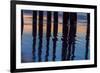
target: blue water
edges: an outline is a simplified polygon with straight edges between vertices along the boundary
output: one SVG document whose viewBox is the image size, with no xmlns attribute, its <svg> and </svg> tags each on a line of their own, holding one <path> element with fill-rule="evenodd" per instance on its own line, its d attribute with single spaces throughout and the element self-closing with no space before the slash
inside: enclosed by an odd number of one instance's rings
<svg viewBox="0 0 100 73">
<path fill-rule="evenodd" d="M 30 32 L 23 32 L 22 40 L 21 53 L 21 61 L 22 63 L 27 62 L 38 62 L 39 59 L 38 50 L 40 44 L 39 43 L 39 39 L 37 35 L 36 39 L 36 46 L 34 54 L 34 57 L 32 51 L 33 47 L 32 46 L 33 42 L 32 39 L 33 41 L 32 33 Z M 85 60 L 86 48 L 86 35 L 82 33 L 77 33 L 75 39 L 76 39 L 75 44 L 74 59 L 72 60 Z M 62 57 L 62 42 L 61 37 L 62 39 L 62 33 L 59 33 L 57 37 L 58 39 L 56 45 L 55 60 L 56 61 L 61 61 L 62 59 L 61 55 Z M 47 51 L 46 43 L 47 43 L 46 39 L 46 35 L 47 34 L 43 33 L 42 46 L 41 56 L 39 57 L 41 57 L 41 61 L 44 62 L 46 58 L 46 49 Z M 48 57 L 48 61 L 52 61 L 53 55 L 53 41 L 52 40 L 53 36 L 51 35 L 50 39 L 48 56 L 47 59 Z M 88 60 L 90 57 L 90 52 L 88 49 Z"/>
</svg>

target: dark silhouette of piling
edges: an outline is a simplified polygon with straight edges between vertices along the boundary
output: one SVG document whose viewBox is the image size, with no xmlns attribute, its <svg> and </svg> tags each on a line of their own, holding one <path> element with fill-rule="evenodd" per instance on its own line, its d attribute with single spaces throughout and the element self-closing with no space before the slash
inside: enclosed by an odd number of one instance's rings
<svg viewBox="0 0 100 73">
<path fill-rule="evenodd" d="M 62 31 L 63 29 L 62 34 L 62 61 L 66 60 L 67 52 L 67 45 L 68 33 L 68 26 L 69 14 L 68 12 L 63 12 L 63 26 Z"/>
<path fill-rule="evenodd" d="M 22 44 L 22 38 L 24 25 L 24 13 L 23 12 L 25 11 L 21 10 L 21 46 Z M 21 59 L 21 62 L 24 62 L 24 59 Z M 23 53 L 21 54 L 22 56 L 23 58 Z M 22 46 L 21 47 L 22 49 Z"/>
<path fill-rule="evenodd" d="M 77 13 L 70 13 L 70 28 L 69 35 L 68 39 L 69 37 L 68 42 L 68 51 L 67 60 L 70 60 L 71 57 L 72 45 L 76 44 L 72 42 L 76 41 L 75 40 L 76 31 L 77 19 Z M 74 46 L 74 48 L 75 48 L 75 47 Z"/>
<path fill-rule="evenodd" d="M 33 11 L 33 20 L 32 21 L 33 25 L 32 23 L 33 27 L 32 25 L 33 29 L 32 28 L 33 32 L 32 34 L 34 38 L 35 36 L 36 38 L 37 32 L 37 11 Z"/>
<path fill-rule="evenodd" d="M 43 11 L 39 11 L 39 37 L 40 39 L 43 35 Z"/>
<path fill-rule="evenodd" d="M 33 12 L 32 16 L 33 14 L 32 25 L 33 28 L 32 29 L 33 41 L 32 51 L 33 57 L 33 61 L 35 61 L 35 54 L 36 48 L 35 50 L 36 46 L 36 41 L 37 29 L 37 11 L 33 11 Z"/>
<path fill-rule="evenodd" d="M 47 11 L 47 28 L 46 37 L 50 37 L 51 35 L 51 12 L 49 11 Z"/>
<path fill-rule="evenodd" d="M 54 38 L 57 38 L 58 28 L 58 12 L 54 12 L 53 16 L 54 14 L 54 21 L 53 30 L 53 34 Z"/>
<path fill-rule="evenodd" d="M 88 59 L 88 55 L 89 47 L 89 43 L 90 31 L 90 13 L 87 13 L 87 26 L 86 39 L 86 50 L 85 55 L 85 59 Z"/>
<path fill-rule="evenodd" d="M 46 52 L 45 61 L 48 61 L 49 51 L 49 42 L 51 34 L 51 12 L 49 11 L 47 11 L 47 24 L 46 37 L 46 42 L 47 40 L 46 47 Z"/>
<path fill-rule="evenodd" d="M 75 54 L 75 43 L 76 39 L 74 38 L 76 38 L 77 26 L 77 13 L 74 13 L 73 17 L 74 16 L 73 20 L 74 18 L 74 22 L 72 23 L 74 23 L 73 36 L 72 48 L 71 55 L 71 60 L 74 60 L 75 56 L 74 52 Z"/>
<path fill-rule="evenodd" d="M 56 45 L 57 39 L 58 27 L 58 12 L 54 12 L 53 15 L 54 22 L 53 20 L 54 24 L 53 25 L 53 61 L 55 61 L 56 55 Z"/>
<path fill-rule="evenodd" d="M 39 28 L 39 35 L 38 33 L 39 37 L 39 41 L 38 54 L 38 61 L 41 62 L 42 49 L 42 44 L 43 32 L 43 11 L 39 11 L 39 26 L 38 24 Z"/>
<path fill-rule="evenodd" d="M 23 12 L 25 11 L 21 10 L 21 38 L 22 38 L 24 25 L 24 16 Z"/>
</svg>

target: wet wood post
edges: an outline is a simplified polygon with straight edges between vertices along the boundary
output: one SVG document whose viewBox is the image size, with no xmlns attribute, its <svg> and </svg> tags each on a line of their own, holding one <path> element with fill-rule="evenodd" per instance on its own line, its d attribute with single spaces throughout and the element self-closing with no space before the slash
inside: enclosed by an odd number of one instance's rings
<svg viewBox="0 0 100 73">
<path fill-rule="evenodd" d="M 38 33 L 39 37 L 39 41 L 38 54 L 38 61 L 41 62 L 41 58 L 42 50 L 42 44 L 43 32 L 43 11 L 39 11 L 39 35 Z"/>
<path fill-rule="evenodd" d="M 71 56 L 71 60 L 74 60 L 75 56 L 74 54 L 75 52 L 75 43 L 76 39 L 74 38 L 76 38 L 77 26 L 77 13 L 74 13 L 74 23 L 73 36 L 72 47 Z"/>
<path fill-rule="evenodd" d="M 89 43 L 90 31 L 90 13 L 87 13 L 87 26 L 86 39 L 86 50 L 85 55 L 85 59 L 88 59 L 88 53 L 89 47 Z"/>
<path fill-rule="evenodd" d="M 66 60 L 67 50 L 67 43 L 68 31 L 68 26 L 69 14 L 68 12 L 63 12 L 63 26 L 62 30 L 63 28 L 62 34 L 63 32 L 62 37 L 62 61 Z"/>
<path fill-rule="evenodd" d="M 22 38 L 23 34 L 24 22 L 24 13 L 23 12 L 25 11 L 21 10 L 21 46 L 22 44 Z M 21 61 L 24 62 L 23 58 Z M 22 49 L 22 46 L 21 47 Z M 23 57 L 23 54 L 22 55 Z"/>
<path fill-rule="evenodd" d="M 24 13 L 23 12 L 25 11 L 21 10 L 21 40 L 22 38 L 24 25 Z"/>
<path fill-rule="evenodd" d="M 46 52 L 45 61 L 48 61 L 49 51 L 49 42 L 51 34 L 51 21 L 52 23 L 51 18 L 51 13 L 53 12 L 47 11 L 47 28 L 46 32 L 47 30 L 46 35 L 46 42 L 47 40 L 46 48 L 47 46 Z"/>
<path fill-rule="evenodd" d="M 32 28 L 33 32 L 34 33 L 32 33 L 34 38 L 36 38 L 37 32 L 37 11 L 33 11 L 33 23 L 32 21 L 33 25 L 32 23 L 33 27 L 32 25 L 33 29 Z"/>
<path fill-rule="evenodd" d="M 33 11 L 32 17 L 33 15 L 32 24 L 32 29 L 33 41 L 33 48 L 32 46 L 33 50 L 32 48 L 33 57 L 33 61 L 35 61 L 35 52 L 36 48 L 35 50 L 36 46 L 36 41 L 37 29 L 37 11 Z"/>
<path fill-rule="evenodd" d="M 70 60 L 72 48 L 72 44 L 74 39 L 75 32 L 77 21 L 77 14 L 75 13 L 70 13 L 70 27 L 69 36 L 68 43 L 69 47 L 68 45 L 68 51 L 67 60 Z"/>
<path fill-rule="evenodd" d="M 55 61 L 56 55 L 55 56 L 56 52 L 56 45 L 57 39 L 58 27 L 58 12 L 54 12 L 53 15 L 54 22 L 53 20 L 54 24 L 53 25 L 53 61 Z"/>
</svg>

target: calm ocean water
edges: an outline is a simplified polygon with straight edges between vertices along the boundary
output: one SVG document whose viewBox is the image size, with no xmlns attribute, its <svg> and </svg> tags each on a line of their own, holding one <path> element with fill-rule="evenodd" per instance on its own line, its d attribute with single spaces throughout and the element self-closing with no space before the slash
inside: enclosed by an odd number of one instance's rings
<svg viewBox="0 0 100 73">
<path fill-rule="evenodd" d="M 41 56 L 39 57 L 38 50 L 39 52 L 39 44 L 40 46 L 38 35 L 36 39 L 36 45 L 34 54 L 33 51 L 32 53 L 33 48 L 32 44 L 33 46 L 33 42 L 32 39 L 33 41 L 32 33 L 30 32 L 24 32 L 22 37 L 22 41 L 21 54 L 21 60 L 22 64 L 24 62 L 38 62 L 38 61 L 40 57 L 41 59 L 41 61 L 44 62 L 47 56 L 47 59 L 48 57 L 48 61 L 52 61 L 53 55 L 53 42 L 52 37 L 53 39 L 52 35 L 51 35 L 49 43 L 49 45 L 48 56 L 47 53 L 47 48 L 46 43 L 47 43 L 46 39 L 46 35 L 47 34 L 43 33 L 42 44 L 41 52 Z M 71 61 L 72 59 L 71 60 L 72 56 L 74 56 L 73 60 L 85 60 L 86 50 L 86 35 L 83 33 L 77 33 L 75 39 L 76 39 L 75 43 L 75 47 L 74 54 L 73 52 L 70 56 Z M 62 55 L 62 42 L 61 37 L 62 39 L 62 33 L 59 33 L 57 37 L 58 39 L 56 43 L 56 48 L 55 57 L 55 61 L 61 61 Z M 88 59 L 90 58 L 90 54 L 89 56 L 90 51 L 88 49 Z"/>
</svg>

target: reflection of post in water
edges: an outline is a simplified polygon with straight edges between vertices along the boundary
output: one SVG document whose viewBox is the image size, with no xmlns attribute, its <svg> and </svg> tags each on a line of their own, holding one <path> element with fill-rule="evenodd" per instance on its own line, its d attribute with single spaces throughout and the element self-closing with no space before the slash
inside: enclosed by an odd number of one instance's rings
<svg viewBox="0 0 100 73">
<path fill-rule="evenodd" d="M 72 48 L 72 45 L 76 44 L 74 43 L 75 39 L 76 31 L 77 17 L 77 13 L 70 13 L 70 28 L 69 35 L 68 39 L 69 37 L 68 42 L 68 51 L 67 60 L 70 60 Z M 75 49 L 73 52 L 74 54 Z M 75 48 L 74 46 L 73 48 Z"/>
<path fill-rule="evenodd" d="M 24 25 L 24 17 L 23 12 L 25 11 L 21 10 L 21 38 L 22 38 Z"/>
<path fill-rule="evenodd" d="M 75 56 L 74 54 L 75 52 L 75 37 L 72 44 L 72 53 L 71 60 L 74 60 Z"/>
<path fill-rule="evenodd" d="M 68 31 L 68 26 L 69 14 L 68 12 L 63 12 L 63 28 L 62 41 L 62 61 L 65 60 L 66 60 L 67 50 L 67 43 Z"/>
<path fill-rule="evenodd" d="M 46 32 L 47 30 L 46 34 L 46 38 L 47 42 L 46 47 L 47 47 L 46 52 L 45 61 L 48 61 L 49 51 L 49 42 L 51 34 L 51 12 L 49 11 L 47 11 L 47 28 Z"/>
<path fill-rule="evenodd" d="M 42 43 L 43 31 L 43 11 L 39 11 L 39 35 L 38 33 L 39 37 L 39 42 L 38 46 L 39 44 L 38 51 L 38 59 L 39 63 L 41 60 L 42 48 Z"/>
<path fill-rule="evenodd" d="M 42 50 L 42 38 L 40 38 L 39 41 L 38 53 L 38 61 L 41 62 L 41 58 Z"/>
<path fill-rule="evenodd" d="M 89 46 L 89 42 L 90 30 L 90 15 L 91 14 L 87 13 L 87 27 L 86 40 L 86 48 L 85 59 L 88 59 L 88 52 L 89 48 L 88 50 Z"/>
<path fill-rule="evenodd" d="M 55 61 L 56 55 L 55 56 L 56 52 L 56 45 L 57 39 L 58 27 L 58 12 L 54 12 L 53 17 L 54 21 L 52 22 L 54 22 L 53 27 L 53 61 Z"/>
<path fill-rule="evenodd" d="M 36 41 L 37 29 L 37 11 L 33 11 L 33 17 L 32 24 L 33 22 L 32 26 L 33 24 L 32 28 L 33 27 L 32 31 L 34 32 L 32 32 L 33 38 L 33 50 L 32 48 L 33 52 L 32 50 L 33 55 L 33 59 L 35 62 L 35 53 Z"/>
<path fill-rule="evenodd" d="M 35 61 L 35 53 L 36 49 L 35 51 L 36 45 L 36 38 L 34 36 L 33 41 L 33 46 L 32 44 L 33 50 L 32 48 L 33 52 L 32 50 L 33 57 L 33 61 Z"/>
</svg>

